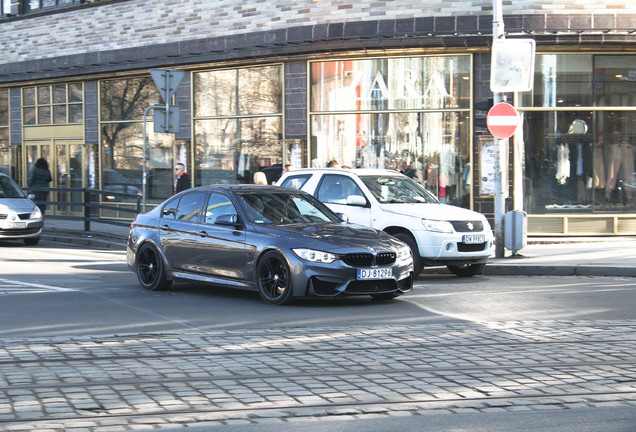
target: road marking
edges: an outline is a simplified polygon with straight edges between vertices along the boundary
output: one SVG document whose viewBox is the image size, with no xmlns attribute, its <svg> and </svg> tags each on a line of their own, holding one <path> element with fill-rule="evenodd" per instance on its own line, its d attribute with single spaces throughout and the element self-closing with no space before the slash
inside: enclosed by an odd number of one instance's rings
<svg viewBox="0 0 636 432">
<path fill-rule="evenodd" d="M 31 283 L 7 279 L 0 278 L 0 294 L 19 293 L 29 293 L 52 292 L 69 292 L 76 291 L 73 289 L 60 287 L 35 283 Z"/>
</svg>

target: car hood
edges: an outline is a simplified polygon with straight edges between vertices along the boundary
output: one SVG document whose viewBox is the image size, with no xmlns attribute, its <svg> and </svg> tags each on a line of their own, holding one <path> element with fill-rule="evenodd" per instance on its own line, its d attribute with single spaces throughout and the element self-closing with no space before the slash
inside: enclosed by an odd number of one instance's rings
<svg viewBox="0 0 636 432">
<path fill-rule="evenodd" d="M 288 225 L 268 225 L 267 231 L 271 233 L 275 233 L 288 238 L 291 236 L 302 236 L 313 240 L 311 244 L 306 244 L 305 246 L 314 248 L 328 245 L 340 248 L 357 248 L 361 247 L 366 248 L 372 246 L 389 248 L 398 246 L 399 243 L 389 235 L 381 231 L 359 225 L 342 223 L 344 224 Z"/>
<path fill-rule="evenodd" d="M 36 205 L 32 201 L 26 198 L 4 198 L 0 200 L 0 212 L 5 213 L 13 212 L 18 213 L 30 213 Z"/>
<path fill-rule="evenodd" d="M 455 206 L 439 203 L 410 203 L 408 204 L 381 204 L 380 207 L 384 212 L 403 216 L 407 216 L 437 220 L 455 221 L 470 220 L 486 220 L 485 216 L 477 212 L 463 208 Z"/>
</svg>

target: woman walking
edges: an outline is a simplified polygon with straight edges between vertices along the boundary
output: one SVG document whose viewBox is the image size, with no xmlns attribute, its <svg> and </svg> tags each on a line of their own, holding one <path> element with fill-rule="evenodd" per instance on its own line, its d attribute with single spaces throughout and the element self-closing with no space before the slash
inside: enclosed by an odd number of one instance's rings
<svg viewBox="0 0 636 432">
<path fill-rule="evenodd" d="M 43 158 L 39 158 L 36 162 L 34 167 L 29 175 L 28 183 L 28 187 L 39 188 L 48 188 L 52 180 L 48 162 Z M 34 190 L 36 203 L 40 209 L 43 215 L 47 208 L 46 201 L 48 201 L 49 191 Z"/>
</svg>

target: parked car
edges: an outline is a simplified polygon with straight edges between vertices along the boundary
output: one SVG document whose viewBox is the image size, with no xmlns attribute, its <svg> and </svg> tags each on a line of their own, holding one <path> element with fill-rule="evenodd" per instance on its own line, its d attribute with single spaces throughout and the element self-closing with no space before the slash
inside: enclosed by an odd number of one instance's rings
<svg viewBox="0 0 636 432">
<path fill-rule="evenodd" d="M 482 214 L 466 209 L 441 203 L 436 197 L 412 179 L 395 171 L 375 169 L 340 169 L 328 168 L 312 169 L 298 169 L 284 174 L 276 184 L 281 186 L 292 187 L 308 192 L 321 201 L 334 211 L 347 215 L 350 221 L 387 232 L 410 246 L 414 259 L 414 272 L 417 276 L 425 266 L 445 266 L 456 275 L 465 277 L 481 274 L 493 250 L 494 236 L 488 221 Z"/>
<path fill-rule="evenodd" d="M 38 207 L 31 199 L 32 195 L 27 196 L 17 183 L 8 176 L 4 174 L 0 173 L 0 240 L 23 240 L 26 245 L 36 245 L 39 241 L 43 226 L 43 217 L 41 211 Z"/>
<path fill-rule="evenodd" d="M 341 218 L 307 193 L 293 189 L 261 185 L 217 185 L 193 188 L 176 195 L 149 212 L 138 216 L 131 226 L 127 247 L 127 265 L 135 272 L 142 287 L 151 290 L 167 289 L 176 280 L 210 283 L 257 291 L 265 302 L 273 304 L 287 304 L 300 297 L 334 297 L 350 295 L 369 295 L 378 299 L 391 299 L 412 289 L 413 280 L 411 252 L 408 246 L 384 232 L 343 222 Z"/>
</svg>

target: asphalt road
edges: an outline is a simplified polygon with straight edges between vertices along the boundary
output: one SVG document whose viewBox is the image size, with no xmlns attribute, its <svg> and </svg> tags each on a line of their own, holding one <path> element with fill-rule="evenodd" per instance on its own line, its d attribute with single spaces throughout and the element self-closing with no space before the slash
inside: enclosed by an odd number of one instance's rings
<svg viewBox="0 0 636 432">
<path fill-rule="evenodd" d="M 329 301 L 303 301 L 287 307 L 268 306 L 254 293 L 181 284 L 166 292 L 144 292 L 125 265 L 123 252 L 65 247 L 44 242 L 34 249 L 8 243 L 0 246 L 0 429 L 120 431 L 129 429 L 206 430 L 221 427 L 228 431 L 390 431 L 394 430 L 493 431 L 636 431 L 636 279 L 623 277 L 483 276 L 467 279 L 443 275 L 420 276 L 414 291 L 390 302 L 374 302 L 364 297 Z"/>
</svg>

